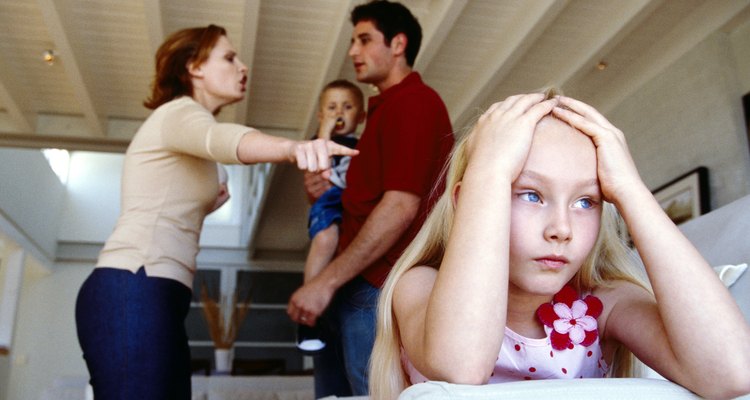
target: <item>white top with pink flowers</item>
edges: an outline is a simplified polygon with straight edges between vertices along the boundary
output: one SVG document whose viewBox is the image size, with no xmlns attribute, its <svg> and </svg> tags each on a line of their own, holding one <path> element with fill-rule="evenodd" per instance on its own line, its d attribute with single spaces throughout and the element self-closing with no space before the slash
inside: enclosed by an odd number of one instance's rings
<svg viewBox="0 0 750 400">
<path fill-rule="evenodd" d="M 553 349 L 549 336 L 552 328 L 545 326 L 546 338 L 536 339 L 524 337 L 506 327 L 502 346 L 497 360 L 489 379 L 489 384 L 525 380 L 553 379 L 600 378 L 606 376 L 609 368 L 603 359 L 598 337 L 590 346 L 576 345 L 560 350 Z M 402 348 L 401 354 L 402 364 L 412 384 L 424 382 L 428 380 L 411 364 Z"/>
</svg>

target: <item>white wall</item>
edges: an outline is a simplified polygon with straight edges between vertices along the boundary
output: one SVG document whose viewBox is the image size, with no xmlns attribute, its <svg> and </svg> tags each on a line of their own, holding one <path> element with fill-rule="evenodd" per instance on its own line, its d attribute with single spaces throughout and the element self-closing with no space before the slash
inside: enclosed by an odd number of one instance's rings
<svg viewBox="0 0 750 400">
<path fill-rule="evenodd" d="M 57 242 L 57 235 L 65 192 L 64 187 L 49 166 L 45 158 L 39 150 L 14 149 L 0 149 L 0 208 L 0 214 L 10 221 L 35 247 L 34 252 L 39 251 L 48 259 L 54 259 Z"/>
<path fill-rule="evenodd" d="M 12 353 L 12 367 L 6 395 L 8 400 L 38 400 L 45 389 L 51 386 L 57 377 L 78 376 L 87 377 L 88 375 L 77 340 L 74 316 L 75 299 L 79 288 L 92 269 L 92 265 L 78 264 L 57 264 L 53 267 L 54 272 L 46 274 L 30 273 L 25 276 L 22 294 L 18 312 L 19 317 Z"/>
<path fill-rule="evenodd" d="M 71 152 L 67 189 L 67 196 L 59 232 L 57 236 L 59 240 L 63 241 L 103 243 L 112 231 L 120 211 L 120 177 L 124 158 L 124 154 L 84 152 Z"/>
<path fill-rule="evenodd" d="M 727 35 L 716 33 L 701 43 L 615 108 L 609 115 L 611 121 L 625 133 L 638 168 L 646 184 L 653 189 L 701 165 L 709 168 L 712 210 L 750 193 L 750 150 L 743 118 L 741 98 L 744 93 L 740 88 L 738 71 L 732 43 Z M 746 36 L 742 42 L 746 46 L 750 41 L 750 36 Z M 746 70 L 750 68 L 748 64 L 739 66 Z"/>
</svg>

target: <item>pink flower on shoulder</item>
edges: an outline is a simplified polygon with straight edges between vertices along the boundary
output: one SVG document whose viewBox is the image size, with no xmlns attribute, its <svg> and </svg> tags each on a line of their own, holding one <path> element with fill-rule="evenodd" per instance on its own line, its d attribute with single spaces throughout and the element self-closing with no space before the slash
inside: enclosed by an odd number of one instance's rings
<svg viewBox="0 0 750 400">
<path fill-rule="evenodd" d="M 553 298 L 553 302 L 542 304 L 537 310 L 537 315 L 540 321 L 546 326 L 553 328 L 550 335 L 551 345 L 556 350 L 572 349 L 576 345 L 589 346 L 598 338 L 598 328 L 597 317 L 601 314 L 603 306 L 600 300 L 596 297 L 589 295 L 583 300 L 579 299 L 578 293 L 571 286 L 565 285 Z"/>
</svg>

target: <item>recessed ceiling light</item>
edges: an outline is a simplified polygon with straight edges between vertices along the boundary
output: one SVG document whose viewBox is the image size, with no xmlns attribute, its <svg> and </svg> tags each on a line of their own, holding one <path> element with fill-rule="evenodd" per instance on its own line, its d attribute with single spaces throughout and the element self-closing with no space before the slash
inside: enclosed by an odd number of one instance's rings
<svg viewBox="0 0 750 400">
<path fill-rule="evenodd" d="M 608 65 L 609 64 L 605 61 L 600 61 L 596 66 L 597 69 L 601 71 L 607 69 Z"/>
<path fill-rule="evenodd" d="M 48 49 L 43 52 L 43 61 L 47 63 L 49 65 L 53 65 L 57 59 L 57 55 L 55 53 L 52 49 Z"/>
</svg>

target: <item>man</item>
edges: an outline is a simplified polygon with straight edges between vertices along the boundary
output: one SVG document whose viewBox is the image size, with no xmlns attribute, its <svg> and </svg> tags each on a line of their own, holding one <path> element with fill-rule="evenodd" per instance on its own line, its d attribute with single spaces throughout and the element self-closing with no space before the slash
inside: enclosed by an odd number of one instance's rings
<svg viewBox="0 0 750 400">
<path fill-rule="evenodd" d="M 369 98 L 366 126 L 358 146 L 360 155 L 352 159 L 342 200 L 344 210 L 337 256 L 313 279 L 306 283 L 292 295 L 287 312 L 294 321 L 312 326 L 325 310 L 324 330 L 328 329 L 328 345 L 323 353 L 315 357 L 316 398 L 332 395 L 342 396 L 367 394 L 367 368 L 375 335 L 376 309 L 379 290 L 392 266 L 417 232 L 433 203 L 431 194 L 453 144 L 452 131 L 448 114 L 444 104 L 437 93 L 422 82 L 420 75 L 412 70 L 421 43 L 421 27 L 409 10 L 399 3 L 378 0 L 356 7 L 350 15 L 354 27 L 349 54 L 353 62 L 358 81 L 376 86 L 380 94 Z M 319 176 L 307 175 L 305 181 L 307 193 L 316 198 L 328 185 Z"/>
</svg>

